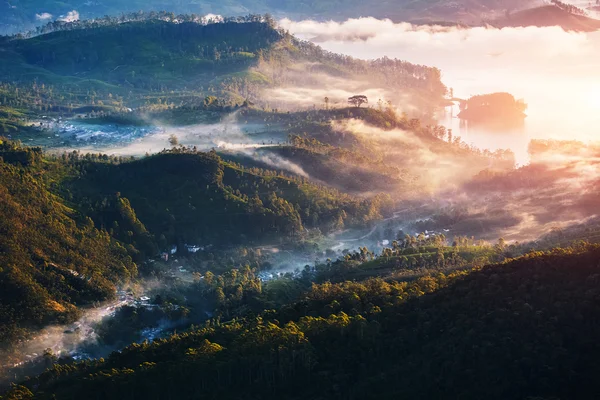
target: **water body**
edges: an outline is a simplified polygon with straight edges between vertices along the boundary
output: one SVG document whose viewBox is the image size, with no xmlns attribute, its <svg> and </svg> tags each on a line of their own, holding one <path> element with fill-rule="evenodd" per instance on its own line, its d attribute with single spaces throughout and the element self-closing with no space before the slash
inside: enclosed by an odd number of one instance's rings
<svg viewBox="0 0 600 400">
<path fill-rule="evenodd" d="M 528 103 L 527 117 L 521 130 L 516 131 L 494 132 L 471 128 L 451 116 L 457 114 L 457 110 L 439 116 L 439 121 L 451 128 L 467 142 L 482 148 L 511 148 L 520 164 L 528 163 L 527 145 L 531 139 L 553 139 L 589 141 L 597 140 L 600 121 L 600 32 L 585 33 L 565 32 L 560 27 L 539 28 L 535 27 L 494 29 L 481 27 L 468 29 L 414 26 L 406 23 L 395 24 L 388 20 L 362 18 L 341 23 L 305 21 L 296 22 L 285 20 L 281 24 L 299 37 L 313 41 L 327 50 L 364 59 L 374 59 L 386 56 L 405 60 L 413 63 L 438 67 L 442 72 L 442 79 L 457 98 L 467 98 L 473 95 L 496 92 L 508 92 Z M 409 105 L 397 105 L 402 109 L 410 110 Z"/>
</svg>

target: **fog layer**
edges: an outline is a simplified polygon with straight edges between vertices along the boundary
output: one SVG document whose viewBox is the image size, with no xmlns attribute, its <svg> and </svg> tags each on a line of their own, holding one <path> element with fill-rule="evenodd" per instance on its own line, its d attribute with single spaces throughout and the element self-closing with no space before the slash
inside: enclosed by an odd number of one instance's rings
<svg viewBox="0 0 600 400">
<path fill-rule="evenodd" d="M 447 126 L 455 129 L 468 142 L 491 149 L 511 147 L 522 165 L 528 161 L 526 147 L 531 138 L 577 139 L 586 141 L 595 137 L 595 128 L 600 121 L 600 75 L 596 74 L 600 67 L 600 32 L 586 33 L 566 32 L 558 27 L 539 28 L 535 27 L 498 29 L 481 27 L 466 29 L 435 26 L 419 26 L 370 18 L 348 19 L 344 23 L 282 20 L 281 25 L 297 36 L 313 41 L 328 50 L 366 59 L 373 59 L 386 56 L 441 68 L 443 82 L 452 89 L 455 97 L 466 98 L 472 95 L 502 91 L 511 92 L 517 99 L 522 98 L 529 104 L 524 129 L 509 136 L 493 135 L 479 129 L 469 129 L 449 115 L 439 117 Z"/>
</svg>

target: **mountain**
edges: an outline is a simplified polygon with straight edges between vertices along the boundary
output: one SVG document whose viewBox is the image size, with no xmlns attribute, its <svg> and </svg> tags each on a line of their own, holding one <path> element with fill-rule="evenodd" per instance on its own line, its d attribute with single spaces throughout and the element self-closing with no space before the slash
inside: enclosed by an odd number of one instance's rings
<svg viewBox="0 0 600 400">
<path fill-rule="evenodd" d="M 58 112 L 65 116 L 92 110 L 120 110 L 145 106 L 202 105 L 206 96 L 217 96 L 232 104 L 242 104 L 245 99 L 269 108 L 308 108 L 321 103 L 328 94 L 332 103 L 347 104 L 347 97 L 363 92 L 374 100 L 378 97 L 399 104 L 407 102 L 427 110 L 439 106 L 446 92 L 439 69 L 388 59 L 364 61 L 327 52 L 312 44 L 300 41 L 275 27 L 269 17 L 255 16 L 229 19 L 218 23 L 203 23 L 192 16 L 179 17 L 149 14 L 133 14 L 123 22 L 118 18 L 53 25 L 41 30 L 41 36 L 6 38 L 0 42 L 0 71 L 7 105 L 15 112 L 35 111 Z"/>
<path fill-rule="evenodd" d="M 396 22 L 407 21 L 424 22 L 439 21 L 460 22 L 470 24 L 479 24 L 482 19 L 490 19 L 504 14 L 506 10 L 518 10 L 536 5 L 538 1 L 498 0 L 463 0 L 459 1 L 439 0 L 414 1 L 406 0 L 393 0 L 382 2 L 372 0 L 360 1 L 311 0 L 300 2 L 285 0 L 234 0 L 222 1 L 208 0 L 201 2 L 186 1 L 168 2 L 161 0 L 142 1 L 138 0 L 119 1 L 113 0 L 91 1 L 72 0 L 57 2 L 46 0 L 23 1 L 15 0 L 0 4 L 0 34 L 9 34 L 32 29 L 53 20 L 67 20 L 101 18 L 105 16 L 142 11 L 146 12 L 164 10 L 178 14 L 194 14 L 198 15 L 215 14 L 226 16 L 245 15 L 252 13 L 270 13 L 278 17 L 288 17 L 294 19 L 342 20 L 362 16 L 371 16 L 379 18 L 390 18 Z"/>
<path fill-rule="evenodd" d="M 71 321 L 79 315 L 78 307 L 84 306 L 114 297 L 116 285 L 128 281 L 138 273 L 127 248 L 104 232 L 95 228 L 92 220 L 79 213 L 50 191 L 38 169 L 44 161 L 39 149 L 22 149 L 9 142 L 0 141 L 0 208 L 2 216 L 0 226 L 0 340 L 3 346 L 18 338 L 24 339 L 24 331 L 51 323 Z"/>
<path fill-rule="evenodd" d="M 593 246 L 531 254 L 504 263 L 464 272 L 423 277 L 409 282 L 375 279 L 358 282 L 314 284 L 298 301 L 277 310 L 223 324 L 217 323 L 150 343 L 134 344 L 104 359 L 70 364 L 58 364 L 24 386 L 16 386 L 7 398 L 79 398 L 93 396 L 99 399 L 186 398 L 275 398 L 282 399 L 354 398 L 373 399 L 406 397 L 423 399 L 448 397 L 469 399 L 544 398 L 579 399 L 595 398 L 600 394 L 596 381 L 600 348 L 595 340 L 599 317 L 598 266 L 600 250 Z"/>
<path fill-rule="evenodd" d="M 500 27 L 520 27 L 533 26 L 542 27 L 559 26 L 568 31 L 587 32 L 591 32 L 600 29 L 600 20 L 591 18 L 584 15 L 578 15 L 556 5 L 548 5 L 540 7 L 532 8 L 510 14 L 508 17 L 494 21 L 492 25 Z"/>
<path fill-rule="evenodd" d="M 3 217 L 0 226 L 0 265 L 0 338 L 5 345 L 31 329 L 58 322 L 68 323 L 78 316 L 80 307 L 114 297 L 116 288 L 137 277 L 137 264 L 176 244 L 196 243 L 213 246 L 272 243 L 301 242 L 307 235 L 307 228 L 319 228 L 326 232 L 346 226 L 360 226 L 382 218 L 390 202 L 385 196 L 361 199 L 297 178 L 282 175 L 274 171 L 250 168 L 224 161 L 213 152 L 205 153 L 177 148 L 154 156 L 132 161 L 104 156 L 69 153 L 60 157 L 43 155 L 39 149 L 22 147 L 4 139 L 0 144 L 0 206 Z"/>
<path fill-rule="evenodd" d="M 61 187 L 100 227 L 109 228 L 122 225 L 115 210 L 122 195 L 140 220 L 165 248 L 169 244 L 200 243 L 204 245 L 259 244 L 266 241 L 302 240 L 306 228 L 319 228 L 326 232 L 336 228 L 337 224 L 358 225 L 380 218 L 385 209 L 385 198 L 359 199 L 300 178 L 292 178 L 271 170 L 261 170 L 226 162 L 213 152 L 195 152 L 177 148 L 154 156 L 115 165 L 101 162 L 76 161 L 77 175 L 68 177 L 61 182 Z M 128 236 L 122 235 L 122 240 L 126 241 Z"/>
</svg>

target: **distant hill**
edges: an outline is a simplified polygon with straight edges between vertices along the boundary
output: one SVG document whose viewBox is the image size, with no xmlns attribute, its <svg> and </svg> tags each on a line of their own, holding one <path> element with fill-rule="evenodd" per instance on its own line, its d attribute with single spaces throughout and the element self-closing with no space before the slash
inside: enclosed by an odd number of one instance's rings
<svg viewBox="0 0 600 400">
<path fill-rule="evenodd" d="M 390 18 L 395 21 L 445 21 L 478 24 L 483 18 L 490 19 L 504 14 L 505 10 L 516 10 L 536 5 L 541 2 L 530 0 L 462 0 L 458 1 L 442 0 L 428 0 L 414 1 L 408 0 L 368 1 L 348 0 L 309 0 L 300 2 L 291 0 L 229 0 L 225 1 L 207 0 L 201 2 L 185 1 L 170 2 L 163 0 L 131 0 L 125 1 L 111 0 L 95 1 L 69 0 L 62 2 L 47 0 L 36 0 L 26 1 L 15 0 L 0 3 L 0 34 L 13 33 L 30 29 L 56 19 L 73 19 L 77 17 L 83 19 L 98 18 L 107 15 L 117 16 L 123 13 L 164 10 L 178 14 L 192 13 L 202 15 L 211 13 L 225 16 L 244 15 L 251 13 L 271 13 L 277 17 L 303 18 L 322 20 L 332 19 L 341 20 L 363 16 L 371 16 L 379 18 Z"/>
<path fill-rule="evenodd" d="M 68 26 L 68 30 L 60 30 L 22 40 L 11 40 L 0 48 L 0 68 L 4 75 L 3 80 L 24 82 L 36 80 L 42 83 L 56 85 L 67 85 L 74 89 L 90 88 L 101 92 L 112 89 L 116 94 L 124 94 L 131 90 L 137 91 L 154 90 L 162 88 L 198 89 L 216 77 L 243 71 L 255 63 L 258 52 L 281 40 L 281 35 L 269 25 L 259 22 L 216 24 L 203 25 L 194 23 L 176 24 L 158 20 L 149 20 L 142 22 L 119 23 L 104 25 L 92 24 L 80 26 Z"/>
<path fill-rule="evenodd" d="M 149 14 L 135 21 L 120 22 L 120 18 L 53 25 L 40 30 L 43 34 L 30 37 L 16 37 L 0 42 L 0 81 L 7 85 L 2 97 L 22 108 L 31 101 L 35 109 L 71 113 L 90 107 L 97 109 L 113 109 L 134 108 L 150 104 L 201 104 L 208 95 L 217 96 L 239 105 L 249 98 L 255 103 L 273 108 L 288 107 L 311 107 L 322 104 L 325 96 L 331 96 L 331 104 L 342 102 L 345 106 L 348 97 L 357 94 L 376 96 L 399 104 L 408 97 L 411 104 L 423 107 L 438 106 L 446 92 L 439 69 L 386 58 L 372 61 L 364 61 L 328 52 L 313 44 L 301 41 L 275 27 L 269 17 L 255 16 L 205 24 L 195 21 L 193 16 L 163 20 Z"/>
<path fill-rule="evenodd" d="M 538 7 L 525 10 L 511 14 L 508 18 L 504 18 L 493 22 L 493 26 L 504 27 L 518 27 L 533 26 L 542 27 L 559 26 L 568 31 L 590 32 L 600 29 L 600 21 L 586 16 L 573 14 L 554 5 L 549 5 Z"/>
</svg>

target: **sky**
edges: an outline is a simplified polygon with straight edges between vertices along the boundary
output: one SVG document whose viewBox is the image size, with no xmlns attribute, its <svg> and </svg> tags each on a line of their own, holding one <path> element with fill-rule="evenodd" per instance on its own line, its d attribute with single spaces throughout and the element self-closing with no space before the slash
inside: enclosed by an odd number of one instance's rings
<svg viewBox="0 0 600 400">
<path fill-rule="evenodd" d="M 531 138 L 576 139 L 584 141 L 595 140 L 600 120 L 600 32 L 586 33 L 565 32 L 559 27 L 540 28 L 536 27 L 498 29 L 481 27 L 463 29 L 454 27 L 420 26 L 370 18 L 360 18 L 339 22 L 292 21 L 287 19 L 280 21 L 281 26 L 301 38 L 313 41 L 328 50 L 364 59 L 373 59 L 385 56 L 440 68 L 443 82 L 454 91 L 456 97 L 466 98 L 478 94 L 505 91 L 528 103 L 527 117 L 523 131 L 500 135 L 464 129 L 460 131 L 458 119 L 440 116 L 440 120 L 460 134 L 469 143 L 492 149 L 513 148 L 520 163 L 527 163 L 526 147 Z"/>
</svg>

